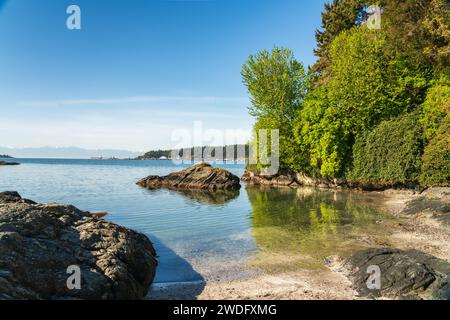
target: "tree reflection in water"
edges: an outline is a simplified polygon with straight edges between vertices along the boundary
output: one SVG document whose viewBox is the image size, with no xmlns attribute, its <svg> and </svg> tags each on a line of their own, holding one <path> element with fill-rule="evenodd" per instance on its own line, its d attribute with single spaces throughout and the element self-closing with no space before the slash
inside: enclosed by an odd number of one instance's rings
<svg viewBox="0 0 450 320">
<path fill-rule="evenodd" d="M 247 188 L 247 193 L 253 209 L 252 224 L 252 233 L 260 250 L 252 264 L 273 271 L 301 267 L 323 268 L 323 261 L 327 256 L 336 255 L 344 257 L 353 251 L 381 241 L 386 232 L 377 221 L 393 218 L 377 211 L 373 205 L 373 198 L 369 198 L 364 194 L 342 191 L 333 191 L 304 188 L 295 189 L 285 188 L 269 189 Z"/>
</svg>

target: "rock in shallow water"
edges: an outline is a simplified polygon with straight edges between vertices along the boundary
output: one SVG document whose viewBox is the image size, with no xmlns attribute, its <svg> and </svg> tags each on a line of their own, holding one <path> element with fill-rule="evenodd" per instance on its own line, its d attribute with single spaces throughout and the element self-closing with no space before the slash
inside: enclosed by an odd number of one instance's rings
<svg viewBox="0 0 450 320">
<path fill-rule="evenodd" d="M 259 186 L 282 187 L 299 187 L 300 185 L 296 178 L 296 175 L 288 170 L 280 170 L 277 174 L 273 175 L 263 175 L 257 174 L 246 169 L 241 179 L 242 180 L 253 186 Z"/>
<path fill-rule="evenodd" d="M 355 290 L 362 296 L 377 297 L 381 296 L 402 298 L 403 297 L 419 296 L 425 298 L 450 300 L 450 264 L 445 261 L 416 250 L 407 250 L 403 251 L 398 249 L 384 248 L 378 249 L 370 249 L 358 252 L 350 257 L 343 263 L 343 267 L 346 273 L 352 282 Z M 381 288 L 378 290 L 369 288 L 367 281 L 370 275 L 367 270 L 372 266 L 378 266 L 380 270 Z"/>
<path fill-rule="evenodd" d="M 0 166 L 15 166 L 20 164 L 16 162 L 10 162 L 0 161 Z"/>
<path fill-rule="evenodd" d="M 157 264 L 155 251 L 150 241 L 145 235 L 92 216 L 89 212 L 83 212 L 73 206 L 60 204 L 34 204 L 30 201 L 22 199 L 16 192 L 0 193 L 0 299 L 139 299 L 145 296 L 153 280 Z M 67 272 L 67 268 L 74 265 L 79 266 L 81 273 L 81 288 L 69 290 L 66 280 L 71 276 Z"/>
<path fill-rule="evenodd" d="M 36 204 L 36 203 L 30 200 L 21 198 L 20 194 L 14 191 L 6 191 L 4 192 L 0 192 L 0 204 L 9 203 L 21 203 Z"/>
<path fill-rule="evenodd" d="M 156 189 L 164 187 L 171 189 L 192 189 L 215 190 L 236 190 L 240 189 L 240 179 L 226 170 L 219 168 L 214 168 L 210 165 L 206 163 L 201 163 L 181 171 L 172 173 L 166 176 L 149 176 L 137 182 L 138 185 L 150 189 Z"/>
</svg>

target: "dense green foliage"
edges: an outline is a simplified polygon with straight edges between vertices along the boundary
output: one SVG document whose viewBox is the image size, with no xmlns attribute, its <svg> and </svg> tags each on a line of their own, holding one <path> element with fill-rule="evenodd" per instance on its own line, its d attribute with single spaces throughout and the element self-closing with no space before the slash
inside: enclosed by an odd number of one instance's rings
<svg viewBox="0 0 450 320">
<path fill-rule="evenodd" d="M 382 8 L 382 29 L 369 29 L 364 22 L 370 12 L 367 5 L 372 3 L 361 0 L 335 0 L 325 6 L 325 11 L 322 16 L 322 30 L 316 32 L 318 60 L 307 75 L 288 49 L 275 49 L 271 52 L 264 51 L 251 57 L 243 69 L 242 75 L 252 97 L 251 114 L 256 117 L 255 129 L 280 129 L 280 163 L 282 168 L 297 171 L 313 177 L 338 178 L 372 182 L 395 183 L 420 182 L 424 185 L 450 185 L 449 173 L 450 105 L 450 10 L 448 0 L 381 0 L 377 2 Z"/>
<path fill-rule="evenodd" d="M 249 113 L 257 118 L 255 128 L 258 136 L 258 129 L 275 129 L 279 130 L 280 142 L 279 141 L 280 161 L 282 166 L 288 167 L 295 163 L 297 152 L 291 148 L 294 142 L 292 126 L 296 116 L 297 112 L 302 104 L 306 94 L 307 84 L 307 75 L 302 64 L 295 60 L 291 50 L 282 48 L 274 47 L 271 52 L 263 51 L 249 57 L 247 63 L 243 67 L 242 72 L 243 81 L 252 97 L 252 105 Z"/>
<path fill-rule="evenodd" d="M 450 49 L 450 31 L 449 26 L 450 20 L 449 9 L 450 3 L 446 0 L 384 0 L 383 28 L 389 40 L 386 49 L 390 56 L 405 56 L 416 63 L 429 66 L 437 70 L 448 69 Z"/>
<path fill-rule="evenodd" d="M 257 117 L 263 117 L 268 116 L 279 122 L 284 121 L 291 122 L 295 116 L 295 112 L 301 104 L 306 93 L 306 85 L 305 87 L 306 74 L 303 65 L 295 59 L 291 50 L 283 48 L 274 47 L 271 52 L 265 51 L 260 52 L 255 55 L 250 55 L 247 64 L 243 66 L 242 73 L 243 81 L 252 97 L 252 105 L 250 108 L 250 114 Z"/>
<path fill-rule="evenodd" d="M 350 29 L 356 25 L 360 24 L 366 15 L 365 8 L 363 2 L 358 0 L 333 0 L 332 3 L 326 3 L 324 12 L 322 14 L 322 29 L 316 31 L 316 36 L 317 46 L 315 53 L 319 59 L 312 68 L 312 71 L 321 75 L 324 76 L 328 75 L 328 68 L 330 60 L 329 52 L 330 46 L 335 38 L 343 31 Z"/>
<path fill-rule="evenodd" d="M 402 183 L 417 182 L 420 172 L 424 141 L 421 127 L 418 122 L 419 116 L 415 113 L 410 114 L 405 114 L 391 120 L 382 122 L 372 130 L 358 137 L 353 147 L 353 168 L 347 176 L 354 180 L 371 181 L 381 183 L 394 183 L 398 182 Z"/>
<path fill-rule="evenodd" d="M 439 129 L 433 139 L 429 143 L 425 149 L 422 166 L 420 181 L 423 186 L 448 186 L 450 179 L 450 117 L 447 116 L 444 123 Z"/>
<path fill-rule="evenodd" d="M 430 89 L 427 94 L 426 99 L 422 107 L 423 108 L 422 113 L 421 122 L 424 128 L 426 137 L 428 139 L 432 139 L 439 127 L 445 123 L 450 115 L 450 80 L 444 77 L 435 82 L 435 83 Z"/>
</svg>

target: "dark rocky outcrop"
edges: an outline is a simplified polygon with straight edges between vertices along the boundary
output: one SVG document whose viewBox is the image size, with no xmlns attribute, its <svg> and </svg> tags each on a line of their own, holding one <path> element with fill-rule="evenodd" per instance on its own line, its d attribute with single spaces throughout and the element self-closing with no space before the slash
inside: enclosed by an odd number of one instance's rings
<svg viewBox="0 0 450 320">
<path fill-rule="evenodd" d="M 391 184 L 385 183 L 380 183 L 369 181 L 348 181 L 345 179 L 338 179 L 316 178 L 311 177 L 285 169 L 280 169 L 278 173 L 274 175 L 264 175 L 256 173 L 250 170 L 246 170 L 240 180 L 247 182 L 248 186 L 286 187 L 290 187 L 294 188 L 304 186 L 321 188 L 344 189 L 354 189 L 366 191 L 382 191 L 390 189 L 419 189 L 419 185 L 412 183 L 407 184 L 401 183 L 395 183 Z"/>
<path fill-rule="evenodd" d="M 23 199 L 18 192 L 12 191 L 6 191 L 4 192 L 0 192 L 0 204 L 11 203 L 21 203 L 36 204 L 35 202 L 27 199 Z"/>
<path fill-rule="evenodd" d="M 87 212 L 82 211 L 70 205 L 58 204 L 36 204 L 32 201 L 23 199 L 15 192 L 0 193 L 0 299 L 139 299 L 145 296 L 153 280 L 157 264 L 155 251 L 150 241 L 145 235 L 98 218 Z M 67 286 L 67 280 L 72 275 L 67 273 L 68 266 L 77 265 L 81 271 L 81 288 L 70 290 Z"/>
<path fill-rule="evenodd" d="M 238 177 L 223 169 L 219 168 L 214 168 L 210 165 L 206 163 L 201 163 L 181 171 L 172 173 L 166 176 L 149 176 L 137 182 L 138 185 L 149 189 L 167 188 L 172 189 L 191 189 L 214 190 L 236 190 L 240 189 L 239 177 Z"/>
<path fill-rule="evenodd" d="M 446 300 L 450 299 L 450 264 L 445 261 L 416 250 L 409 250 L 403 251 L 398 249 L 384 248 L 370 249 L 362 251 L 356 253 L 344 261 L 342 267 L 349 278 L 353 283 L 354 288 L 361 296 L 372 297 L 377 297 L 382 296 L 400 298 L 421 298 L 442 299 Z M 370 275 L 368 271 L 369 266 L 379 266 L 381 273 L 381 290 L 369 289 L 366 283 Z"/>
<path fill-rule="evenodd" d="M 12 162 L 0 161 L 0 166 L 13 166 L 18 165 L 20 164 L 16 162 Z"/>
<path fill-rule="evenodd" d="M 314 178 L 285 169 L 280 169 L 276 175 L 262 175 L 246 169 L 240 180 L 247 182 L 247 184 L 251 186 L 274 187 L 287 187 L 296 188 L 301 186 L 305 186 L 323 188 L 344 188 L 349 186 L 346 181 L 342 179 L 333 179 L 333 180 L 321 178 Z"/>
<path fill-rule="evenodd" d="M 247 182 L 248 185 L 259 186 L 278 187 L 276 186 L 293 187 L 297 187 L 301 185 L 294 173 L 287 170 L 281 170 L 275 175 L 261 175 L 248 170 L 246 170 L 240 180 Z"/>
</svg>

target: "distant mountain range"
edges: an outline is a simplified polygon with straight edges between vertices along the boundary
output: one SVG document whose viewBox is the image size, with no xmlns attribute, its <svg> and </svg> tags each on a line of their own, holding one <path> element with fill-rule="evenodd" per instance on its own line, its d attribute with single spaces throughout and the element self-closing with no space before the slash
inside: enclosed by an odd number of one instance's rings
<svg viewBox="0 0 450 320">
<path fill-rule="evenodd" d="M 125 150 L 105 149 L 86 149 L 75 147 L 50 147 L 28 148 L 16 148 L 0 147 L 0 154 L 10 155 L 15 158 L 55 158 L 78 159 L 88 159 L 92 157 L 115 158 L 135 158 L 142 154 L 142 153 Z"/>
</svg>

